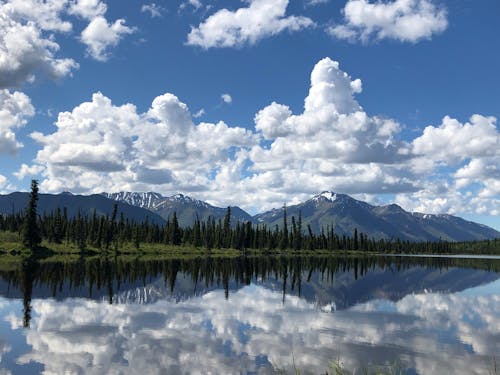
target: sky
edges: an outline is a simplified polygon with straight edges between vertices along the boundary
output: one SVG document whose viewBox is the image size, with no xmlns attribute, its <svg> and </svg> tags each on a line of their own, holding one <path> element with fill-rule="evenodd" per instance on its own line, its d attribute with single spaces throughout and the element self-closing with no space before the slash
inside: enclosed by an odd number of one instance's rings
<svg viewBox="0 0 500 375">
<path fill-rule="evenodd" d="M 167 195 L 181 193 L 221 206 L 238 205 L 252 213 L 304 201 L 325 190 L 348 194 L 373 204 L 397 203 L 408 211 L 457 215 L 500 229 L 500 139 L 498 121 L 500 114 L 500 3 L 496 0 L 231 0 L 108 1 L 92 0 L 0 0 L 0 194 L 29 189 L 30 179 L 39 179 L 41 193 L 70 191 L 76 194 L 127 191 L 154 191 Z"/>
</svg>

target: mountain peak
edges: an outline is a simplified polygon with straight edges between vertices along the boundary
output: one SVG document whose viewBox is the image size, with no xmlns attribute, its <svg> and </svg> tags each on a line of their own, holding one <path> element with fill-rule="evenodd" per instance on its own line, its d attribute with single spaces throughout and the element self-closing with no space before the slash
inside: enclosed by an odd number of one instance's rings
<svg viewBox="0 0 500 375">
<path fill-rule="evenodd" d="M 101 195 L 113 200 L 126 202 L 131 205 L 149 209 L 156 206 L 160 202 L 165 198 L 161 194 L 154 192 L 126 192 L 122 191 L 117 193 L 101 193 Z"/>
<path fill-rule="evenodd" d="M 330 191 L 324 191 L 319 194 L 313 197 L 312 199 L 315 200 L 325 199 L 329 201 L 334 202 L 338 197 L 337 193 Z"/>
</svg>

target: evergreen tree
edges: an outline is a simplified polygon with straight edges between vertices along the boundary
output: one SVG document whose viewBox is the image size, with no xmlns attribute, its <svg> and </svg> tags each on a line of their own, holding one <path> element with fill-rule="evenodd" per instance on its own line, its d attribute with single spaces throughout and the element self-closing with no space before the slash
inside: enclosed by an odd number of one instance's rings
<svg viewBox="0 0 500 375">
<path fill-rule="evenodd" d="M 280 246 L 282 250 L 288 248 L 288 232 L 287 221 L 286 208 L 286 204 L 284 204 L 283 209 L 283 225 L 281 242 Z"/>
<path fill-rule="evenodd" d="M 301 211 L 300 209 L 298 215 L 297 234 L 297 247 L 299 250 L 302 249 L 302 218 Z"/>
<path fill-rule="evenodd" d="M 41 238 L 40 229 L 37 222 L 37 212 L 38 190 L 38 180 L 32 180 L 31 185 L 31 191 L 27 208 L 25 213 L 22 231 L 22 235 L 23 245 L 32 250 L 36 249 L 41 242 Z"/>
<path fill-rule="evenodd" d="M 223 231 L 223 247 L 227 248 L 230 247 L 231 241 L 231 209 L 228 205 L 224 220 Z"/>
<path fill-rule="evenodd" d="M 54 238 L 53 238 L 55 243 L 59 244 L 62 242 L 63 232 L 63 225 L 62 220 L 61 211 L 59 207 L 57 207 L 54 219 L 54 231 L 53 229 Z"/>
<path fill-rule="evenodd" d="M 180 245 L 181 243 L 181 235 L 179 226 L 176 212 L 173 213 L 172 224 L 172 235 L 171 237 L 173 246 L 174 245 Z"/>
<path fill-rule="evenodd" d="M 76 239 L 78 247 L 81 253 L 84 253 L 86 248 L 86 239 L 85 222 L 86 220 L 81 216 L 80 209 L 78 212 L 76 224 L 77 228 L 76 229 Z"/>
</svg>

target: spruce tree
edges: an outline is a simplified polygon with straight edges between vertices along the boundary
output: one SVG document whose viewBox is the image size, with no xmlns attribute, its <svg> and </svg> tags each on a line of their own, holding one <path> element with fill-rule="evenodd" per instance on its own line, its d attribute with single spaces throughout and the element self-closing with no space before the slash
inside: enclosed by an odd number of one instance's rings
<svg viewBox="0 0 500 375">
<path fill-rule="evenodd" d="M 38 227 L 37 218 L 38 185 L 38 180 L 32 180 L 31 185 L 31 192 L 29 198 L 28 206 L 26 208 L 23 225 L 22 232 L 22 239 L 23 245 L 32 250 L 36 249 L 41 242 L 40 228 Z"/>
<path fill-rule="evenodd" d="M 230 206 L 228 206 L 224 220 L 223 233 L 223 247 L 227 248 L 230 247 L 231 241 L 231 210 Z"/>
<path fill-rule="evenodd" d="M 286 204 L 284 204 L 283 209 L 283 225 L 281 242 L 280 246 L 282 250 L 287 249 L 288 247 L 288 230 L 287 221 Z"/>
<path fill-rule="evenodd" d="M 172 222 L 172 234 L 171 238 L 173 246 L 174 245 L 180 245 L 181 243 L 181 235 L 179 226 L 176 212 L 174 211 Z"/>
</svg>

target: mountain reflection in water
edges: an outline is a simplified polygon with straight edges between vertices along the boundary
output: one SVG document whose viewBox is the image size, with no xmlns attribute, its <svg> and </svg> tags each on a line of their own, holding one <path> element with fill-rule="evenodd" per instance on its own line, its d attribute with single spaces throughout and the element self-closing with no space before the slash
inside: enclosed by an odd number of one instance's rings
<svg viewBox="0 0 500 375">
<path fill-rule="evenodd" d="M 353 370 L 372 364 L 384 364 L 400 360 L 410 373 L 481 373 L 488 374 L 489 360 L 500 352 L 500 263 L 494 260 L 370 258 L 298 257 L 250 257 L 228 259 L 158 260 L 94 259 L 71 263 L 43 263 L 25 262 L 14 269 L 0 271 L 0 364 L 0 371 L 68 373 L 272 373 L 275 367 L 292 370 L 293 362 L 304 373 L 320 373 L 326 370 L 330 361 L 340 358 L 346 368 Z"/>
</svg>

